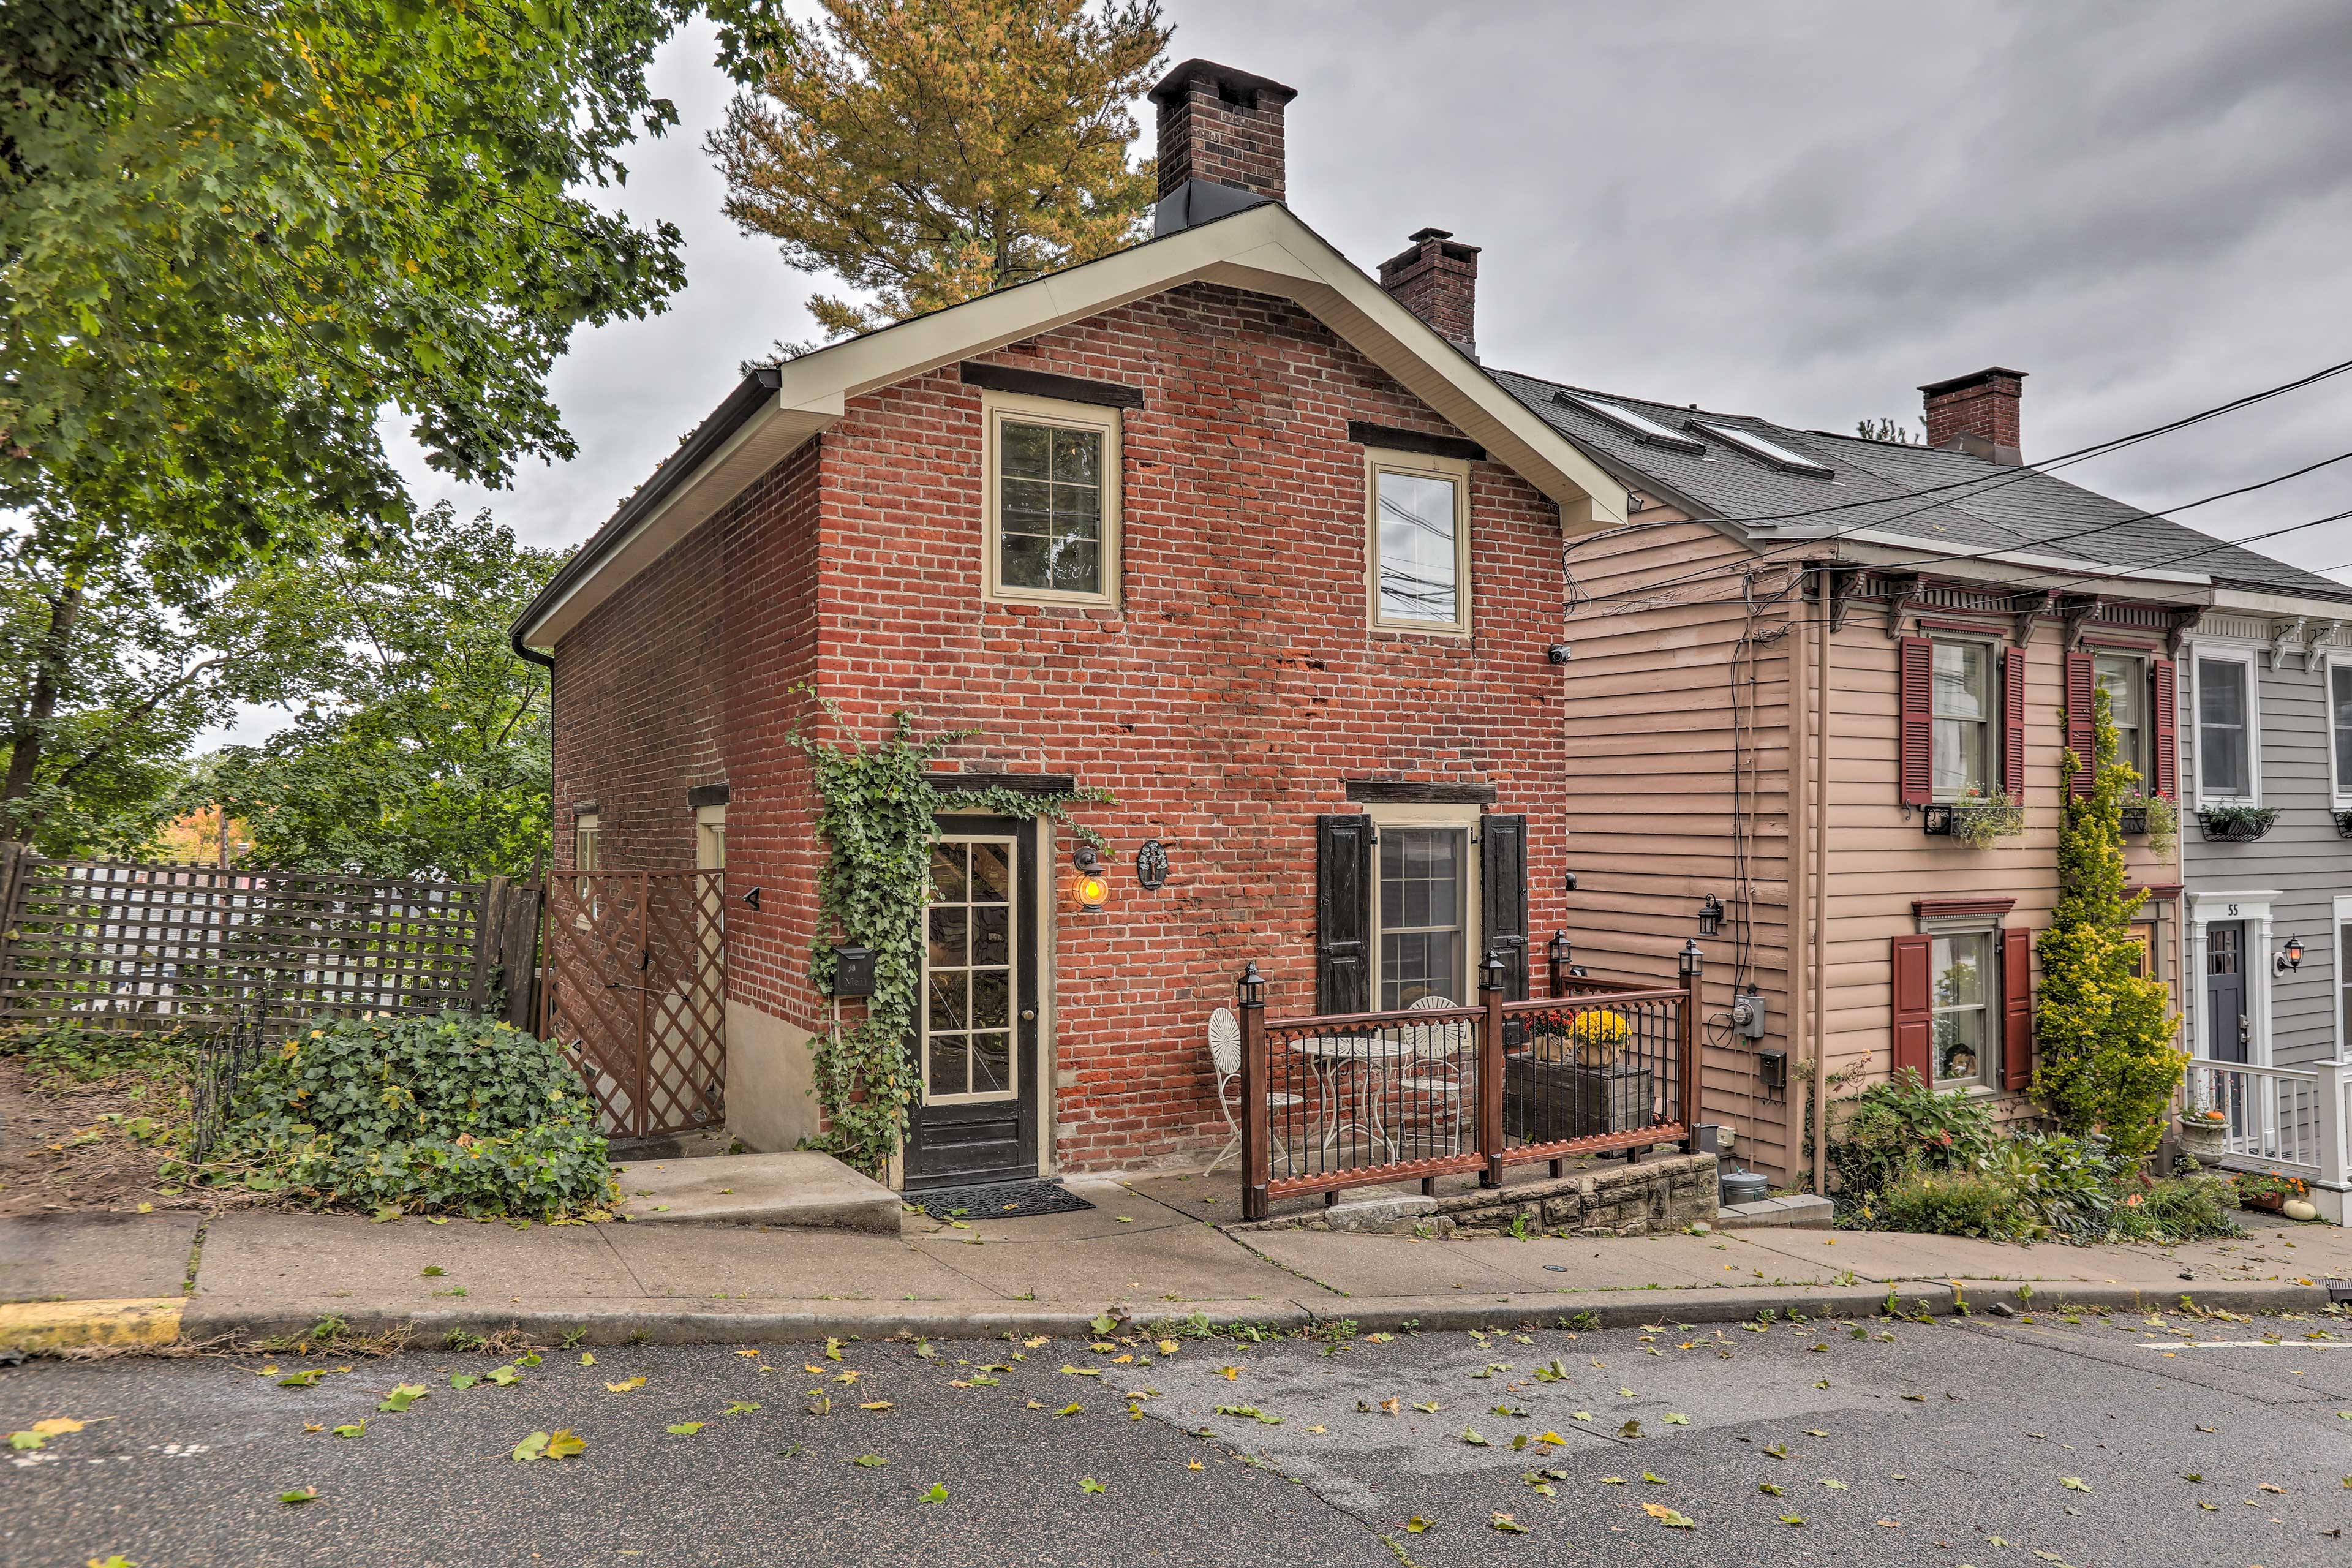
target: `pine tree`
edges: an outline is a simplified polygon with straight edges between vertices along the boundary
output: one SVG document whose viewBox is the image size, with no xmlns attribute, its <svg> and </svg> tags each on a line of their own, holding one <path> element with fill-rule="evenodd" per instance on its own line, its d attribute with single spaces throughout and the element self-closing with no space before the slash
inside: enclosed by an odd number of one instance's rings
<svg viewBox="0 0 2352 1568">
<path fill-rule="evenodd" d="M 2066 751 L 2063 771 L 2065 801 L 2058 848 L 2060 893 L 2050 926 L 2036 942 L 2042 973 L 2035 1021 L 2039 1059 L 2033 1090 L 2064 1131 L 2077 1135 L 2104 1131 L 2116 1154 L 2137 1161 L 2152 1152 L 2160 1137 L 2164 1108 L 2189 1058 L 2172 1044 L 2180 1019 L 2169 1010 L 2168 986 L 2134 972 L 2137 951 L 2129 929 L 2147 890 L 2126 881 L 2120 802 L 2139 788 L 2139 774 L 2116 760 L 2117 741 L 2106 691 L 2094 693 L 2094 761 Z M 2094 767 L 2092 789 L 2078 798 L 2072 779 L 2086 766 Z"/>
<path fill-rule="evenodd" d="M 1149 83 L 1171 33 L 1155 0 L 1106 0 L 1097 15 L 1086 0 L 824 0 L 822 23 L 784 25 L 757 92 L 740 95 L 707 145 L 730 184 L 727 213 L 747 232 L 774 236 L 793 267 L 832 273 L 875 298 L 870 306 L 818 295 L 809 308 L 829 335 L 849 334 L 967 300 L 1113 251 L 1139 239 L 1155 192 L 1153 161 L 1129 162 L 1127 148 L 1137 131 L 1129 105 Z"/>
</svg>

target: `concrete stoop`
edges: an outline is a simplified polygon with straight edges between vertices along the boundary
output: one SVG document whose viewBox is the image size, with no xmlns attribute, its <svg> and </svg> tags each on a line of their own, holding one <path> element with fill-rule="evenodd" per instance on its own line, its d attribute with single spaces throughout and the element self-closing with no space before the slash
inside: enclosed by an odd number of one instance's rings
<svg viewBox="0 0 2352 1568">
<path fill-rule="evenodd" d="M 1828 1198 L 1810 1194 L 1801 1194 L 1719 1207 L 1712 1223 L 1719 1230 L 1763 1227 L 1830 1228 L 1833 1222 L 1833 1206 Z"/>
<path fill-rule="evenodd" d="M 642 1161 L 614 1167 L 624 1198 L 615 1210 L 633 1224 L 683 1223 L 782 1226 L 841 1229 L 898 1235 L 903 1208 L 898 1194 L 818 1152 L 794 1152 Z"/>
</svg>

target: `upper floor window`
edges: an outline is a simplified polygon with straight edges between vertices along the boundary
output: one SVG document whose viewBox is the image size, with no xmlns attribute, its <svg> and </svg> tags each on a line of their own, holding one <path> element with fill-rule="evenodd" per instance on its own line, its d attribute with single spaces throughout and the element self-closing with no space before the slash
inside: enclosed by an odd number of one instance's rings
<svg viewBox="0 0 2352 1568">
<path fill-rule="evenodd" d="M 1368 457 L 1369 536 L 1372 622 L 1373 626 L 1466 635 L 1470 628 L 1467 504 L 1468 465 L 1455 458 L 1375 450 Z"/>
<path fill-rule="evenodd" d="M 2352 663 L 2331 660 L 2328 667 L 2329 712 L 2332 735 L 2333 792 L 2338 801 L 2352 798 Z"/>
<path fill-rule="evenodd" d="M 1023 395 L 985 392 L 987 591 L 990 597 L 1035 602 L 1116 605 L 1119 566 L 1120 425 L 1117 409 Z"/>
<path fill-rule="evenodd" d="M 2197 661 L 2197 762 L 2200 796 L 2208 799 L 2252 799 L 2255 793 L 2251 663 L 2244 659 L 2202 656 Z"/>
<path fill-rule="evenodd" d="M 1935 798 L 1949 801 L 1971 791 L 1989 793 L 1999 787 L 1995 736 L 1999 718 L 1991 647 L 1980 643 L 1938 639 L 1933 643 L 1931 781 Z"/>
<path fill-rule="evenodd" d="M 2147 742 L 2147 677 L 2145 662 L 2136 655 L 2099 654 L 2094 658 L 2094 678 L 2098 689 L 2107 691 L 2110 700 L 2110 714 L 2117 737 L 2116 761 L 2133 769 L 2139 776 L 2138 789 L 2143 795 L 2153 793 Z"/>
</svg>

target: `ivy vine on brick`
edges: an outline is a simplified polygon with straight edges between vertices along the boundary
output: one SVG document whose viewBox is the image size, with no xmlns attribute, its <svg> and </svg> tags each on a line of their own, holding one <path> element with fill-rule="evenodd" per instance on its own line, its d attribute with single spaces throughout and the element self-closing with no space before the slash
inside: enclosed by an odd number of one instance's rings
<svg viewBox="0 0 2352 1568">
<path fill-rule="evenodd" d="M 1111 795 L 1097 788 L 1034 795 L 1003 787 L 947 788 L 932 783 L 929 764 L 980 731 L 964 728 L 919 736 L 910 714 L 894 712 L 888 735 L 873 743 L 816 740 L 794 730 L 787 740 L 811 760 L 820 803 L 817 827 L 828 847 L 817 881 L 819 926 L 812 949 L 812 980 L 820 994 L 832 994 L 835 943 L 870 948 L 875 955 L 874 988 L 862 1020 L 826 1031 L 813 1041 L 815 1095 L 826 1122 L 822 1136 L 805 1142 L 878 1177 L 903 1141 L 920 1085 L 912 1049 L 917 1029 L 925 910 L 930 899 L 929 854 L 942 814 L 981 814 L 1068 825 L 1083 840 L 1101 847 L 1100 835 L 1068 819 L 1073 805 L 1110 802 Z M 830 700 L 817 699 L 827 717 L 836 712 Z"/>
</svg>

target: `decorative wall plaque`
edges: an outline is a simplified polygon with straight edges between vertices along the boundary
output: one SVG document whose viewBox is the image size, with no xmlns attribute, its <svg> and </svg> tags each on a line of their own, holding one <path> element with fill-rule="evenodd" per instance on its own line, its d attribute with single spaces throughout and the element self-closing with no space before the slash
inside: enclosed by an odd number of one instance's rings
<svg viewBox="0 0 2352 1568">
<path fill-rule="evenodd" d="M 1165 851 L 1160 841 L 1152 839 L 1145 842 L 1136 853 L 1136 868 L 1139 885 L 1146 890 L 1156 891 L 1163 886 L 1167 879 L 1169 865 Z"/>
</svg>

